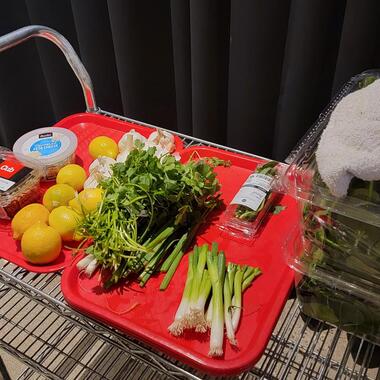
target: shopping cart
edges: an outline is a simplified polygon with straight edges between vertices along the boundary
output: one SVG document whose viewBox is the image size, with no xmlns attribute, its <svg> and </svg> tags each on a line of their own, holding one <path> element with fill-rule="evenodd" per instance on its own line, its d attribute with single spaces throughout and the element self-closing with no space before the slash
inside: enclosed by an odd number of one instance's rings
<svg viewBox="0 0 380 380">
<path fill-rule="evenodd" d="M 26 362 L 31 368 L 51 378 L 60 378 L 64 376 L 58 371 L 63 371 L 62 360 L 72 363 L 72 356 L 66 353 L 66 345 L 64 341 L 73 330 L 87 345 L 91 344 L 90 339 L 108 347 L 108 351 L 118 349 L 116 358 L 124 358 L 126 365 L 135 358 L 153 368 L 157 376 L 200 379 L 202 375 L 151 350 L 147 347 L 116 332 L 107 326 L 86 318 L 69 308 L 63 299 L 59 286 L 60 275 L 56 273 L 36 275 L 25 271 L 10 263 L 0 266 L 0 290 L 6 293 L 7 289 L 22 295 L 28 303 L 46 308 L 54 318 L 63 319 L 62 327 L 51 326 L 50 336 L 56 336 L 56 340 L 51 341 L 28 331 L 20 321 L 20 326 L 11 320 L 11 312 L 7 311 L 2 315 L 12 326 L 11 332 L 17 337 L 31 337 L 43 347 L 34 360 L 28 358 L 29 351 L 13 343 L 14 337 L 9 344 L 0 334 L 0 347 L 6 347 L 8 352 Z M 246 379 L 263 378 L 286 378 L 292 371 L 296 371 L 298 377 L 321 378 L 329 371 L 333 371 L 338 379 L 343 374 L 360 377 L 367 374 L 365 366 L 349 362 L 350 343 L 340 352 L 339 347 L 341 331 L 336 329 L 328 329 L 325 326 L 312 335 L 304 334 L 310 324 L 310 319 L 302 323 L 296 303 L 292 300 L 289 304 L 273 335 L 270 343 L 261 361 L 242 377 Z M 35 37 L 47 39 L 54 43 L 64 54 L 81 85 L 86 105 L 86 112 L 69 116 L 56 124 L 60 126 L 71 126 L 76 123 L 86 123 L 90 125 L 107 125 L 120 130 L 125 126 L 157 128 L 153 125 L 102 110 L 96 103 L 93 86 L 89 75 L 71 45 L 61 34 L 50 28 L 38 25 L 25 27 L 0 37 L 0 52 Z M 176 133 L 182 139 L 184 146 L 201 145 L 211 146 L 261 159 L 261 157 L 182 134 Z M 80 370 L 104 375 L 112 372 L 113 360 L 102 372 L 98 367 L 90 368 L 86 356 L 79 356 L 75 364 Z M 373 346 L 363 349 L 361 344 L 359 352 L 364 352 L 366 363 L 374 354 Z M 26 371 L 23 378 L 30 378 L 34 373 Z M 298 335 L 293 338 L 292 333 L 297 327 Z M 130 354 L 132 359 L 126 359 L 121 355 Z M 0 371 L 3 366 L 0 360 Z"/>
</svg>

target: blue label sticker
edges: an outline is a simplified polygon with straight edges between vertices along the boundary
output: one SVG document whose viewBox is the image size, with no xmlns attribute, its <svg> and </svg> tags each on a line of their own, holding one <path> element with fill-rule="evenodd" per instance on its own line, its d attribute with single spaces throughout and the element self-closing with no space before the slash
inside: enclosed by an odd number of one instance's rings
<svg viewBox="0 0 380 380">
<path fill-rule="evenodd" d="M 52 154 L 60 150 L 62 144 L 60 140 L 55 140 L 52 138 L 46 138 L 38 141 L 32 144 L 31 148 L 30 146 L 30 151 L 33 152 L 37 151 L 43 156 L 47 156 Z"/>
</svg>

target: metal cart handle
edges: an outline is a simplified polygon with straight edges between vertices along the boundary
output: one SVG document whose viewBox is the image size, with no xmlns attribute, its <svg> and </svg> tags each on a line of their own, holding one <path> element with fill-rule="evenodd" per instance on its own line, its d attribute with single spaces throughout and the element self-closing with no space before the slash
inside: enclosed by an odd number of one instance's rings
<svg viewBox="0 0 380 380">
<path fill-rule="evenodd" d="M 28 40 L 33 37 L 42 37 L 52 42 L 62 51 L 80 83 L 82 88 L 87 108 L 87 112 L 96 112 L 98 109 L 96 105 L 92 82 L 88 73 L 72 46 L 68 41 L 68 40 L 55 30 L 45 26 L 37 25 L 31 25 L 19 29 L 0 37 L 0 52 L 4 51 L 23 42 Z"/>
</svg>

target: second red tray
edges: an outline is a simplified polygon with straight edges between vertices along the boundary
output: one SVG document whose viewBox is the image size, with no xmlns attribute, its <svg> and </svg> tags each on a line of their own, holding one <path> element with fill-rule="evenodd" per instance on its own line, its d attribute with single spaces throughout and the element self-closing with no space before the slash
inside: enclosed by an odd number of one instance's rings
<svg viewBox="0 0 380 380">
<path fill-rule="evenodd" d="M 67 128 L 76 134 L 78 139 L 78 146 L 76 150 L 76 162 L 85 168 L 86 172 L 92 160 L 88 152 L 88 146 L 91 140 L 97 136 L 104 135 L 113 138 L 116 142 L 127 132 L 134 129 L 147 138 L 153 130 L 152 128 L 116 119 L 93 113 L 82 113 L 72 115 L 63 119 L 54 126 Z M 3 243 L 0 249 L 0 258 L 2 258 L 32 272 L 41 273 L 55 272 L 62 269 L 70 264 L 72 260 L 71 249 L 63 249 L 60 255 L 54 262 L 44 265 L 35 265 L 29 263 L 23 258 L 20 247 L 20 242 L 16 242 L 12 237 L 11 225 L 9 221 L 0 221 L 0 241 Z M 175 140 L 176 151 L 181 151 L 183 147 L 183 141 L 176 135 Z M 44 191 L 56 182 L 45 182 L 42 187 L 42 191 Z"/>
<path fill-rule="evenodd" d="M 284 196 L 279 202 L 287 208 L 278 215 L 270 215 L 265 226 L 252 244 L 246 245 L 222 235 L 216 224 L 222 212 L 221 210 L 196 239 L 198 244 L 218 242 L 220 249 L 225 251 L 228 261 L 261 267 L 263 273 L 244 294 L 242 319 L 237 334 L 239 349 L 232 349 L 227 341 L 224 346 L 224 354 L 222 358 L 216 359 L 208 357 L 209 343 L 209 335 L 188 332 L 182 337 L 172 337 L 167 330 L 173 319 L 181 299 L 187 272 L 188 260 L 185 255 L 166 292 L 159 292 L 159 285 L 163 278 L 161 274 L 152 277 L 145 288 L 140 288 L 137 284 L 107 292 L 102 289 L 98 276 L 88 279 L 80 274 L 75 265 L 66 268 L 63 274 L 61 288 L 67 302 L 74 308 L 93 318 L 97 319 L 149 344 L 153 347 L 169 355 L 206 373 L 217 375 L 232 375 L 240 373 L 250 368 L 257 362 L 264 351 L 293 283 L 293 274 L 282 258 L 282 245 L 292 225 L 297 224 L 297 208 L 295 203 L 290 197 Z M 260 161 L 254 158 L 207 147 L 192 147 L 181 152 L 182 159 L 186 160 L 194 154 L 204 157 L 218 157 L 232 162 L 231 168 L 217 168 L 218 176 L 221 183 L 224 202 L 228 204 L 248 176 Z"/>
</svg>

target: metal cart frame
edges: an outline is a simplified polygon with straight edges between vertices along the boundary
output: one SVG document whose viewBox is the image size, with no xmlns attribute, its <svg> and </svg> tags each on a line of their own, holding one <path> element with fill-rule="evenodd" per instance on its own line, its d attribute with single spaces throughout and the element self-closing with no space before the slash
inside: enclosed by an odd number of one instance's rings
<svg viewBox="0 0 380 380">
<path fill-rule="evenodd" d="M 31 273 L 0 258 L 0 347 L 27 365 L 19 379 L 47 378 L 52 379 L 125 379 L 129 378 L 150 379 L 199 379 L 210 378 L 105 325 L 75 311 L 64 301 L 60 288 L 60 273 L 38 274 Z M 368 379 L 380 380 L 379 360 L 380 356 L 379 348 L 353 336 L 348 336 L 340 330 L 302 316 L 295 299 L 291 298 L 287 303 L 264 354 L 255 367 L 236 378 L 245 380 L 256 379 L 321 379 L 327 378 Z M 29 26 L 0 37 L 0 52 L 34 37 L 46 38 L 58 46 L 65 56 L 81 84 L 88 112 L 95 112 L 113 118 L 154 128 L 156 126 L 104 111 L 97 107 L 90 77 L 69 42 L 57 32 L 44 26 Z M 258 156 L 178 133 L 186 147 L 194 145 L 207 145 L 255 157 Z"/>
</svg>

